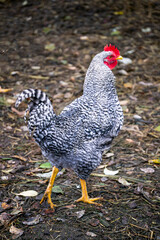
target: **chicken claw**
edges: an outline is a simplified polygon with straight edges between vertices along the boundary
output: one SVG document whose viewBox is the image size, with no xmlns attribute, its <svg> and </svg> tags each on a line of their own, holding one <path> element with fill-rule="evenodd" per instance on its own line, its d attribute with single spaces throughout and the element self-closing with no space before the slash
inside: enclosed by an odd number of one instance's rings
<svg viewBox="0 0 160 240">
<path fill-rule="evenodd" d="M 51 190 L 47 187 L 47 188 L 40 202 L 41 205 L 42 203 L 45 199 L 47 199 L 49 206 L 50 204 L 50 206 L 52 210 L 55 206 L 56 208 L 56 205 L 52 203 L 51 197 L 51 193 L 52 187 Z"/>
<path fill-rule="evenodd" d="M 92 204 L 94 204 L 98 206 L 102 206 L 103 205 L 96 202 L 93 201 L 102 200 L 104 199 L 102 197 L 94 198 L 88 198 L 90 197 L 86 198 L 82 197 L 78 199 L 77 198 L 76 202 L 80 202 L 81 201 L 85 203 Z"/>
<path fill-rule="evenodd" d="M 59 171 L 58 168 L 54 167 L 53 166 L 52 173 L 49 183 L 45 192 L 40 202 L 40 205 L 47 197 L 48 203 L 48 205 L 49 203 L 52 210 L 55 206 L 56 208 L 56 205 L 52 203 L 51 197 L 52 189 L 54 182 L 56 176 Z"/>
<path fill-rule="evenodd" d="M 76 202 L 80 202 L 81 201 L 85 203 L 92 204 L 94 204 L 98 206 L 102 206 L 102 204 L 100 204 L 94 201 L 100 200 L 104 200 L 103 199 L 102 197 L 94 198 L 89 198 L 86 185 L 86 181 L 82 179 L 80 179 L 82 191 L 82 197 L 77 200 L 76 201 Z"/>
</svg>

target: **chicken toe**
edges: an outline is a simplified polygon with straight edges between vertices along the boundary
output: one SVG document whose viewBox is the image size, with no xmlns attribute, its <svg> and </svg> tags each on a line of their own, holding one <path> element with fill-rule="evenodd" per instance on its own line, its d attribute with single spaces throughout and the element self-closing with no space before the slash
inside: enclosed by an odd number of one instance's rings
<svg viewBox="0 0 160 240">
<path fill-rule="evenodd" d="M 94 198 L 89 198 L 86 185 L 86 181 L 82 179 L 80 179 L 81 186 L 82 190 L 82 197 L 77 200 L 76 201 L 76 202 L 80 202 L 80 201 L 90 204 L 94 204 L 100 206 L 102 206 L 102 204 L 100 204 L 94 201 L 100 200 L 104 200 L 103 199 L 102 197 Z"/>
</svg>

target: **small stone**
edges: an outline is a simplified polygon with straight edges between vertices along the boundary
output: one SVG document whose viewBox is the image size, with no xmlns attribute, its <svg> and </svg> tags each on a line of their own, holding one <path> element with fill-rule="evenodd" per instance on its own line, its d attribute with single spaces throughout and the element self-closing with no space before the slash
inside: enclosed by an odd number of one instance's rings
<svg viewBox="0 0 160 240">
<path fill-rule="evenodd" d="M 137 120 L 143 119 L 142 118 L 142 117 L 136 114 L 132 117 Z"/>
</svg>

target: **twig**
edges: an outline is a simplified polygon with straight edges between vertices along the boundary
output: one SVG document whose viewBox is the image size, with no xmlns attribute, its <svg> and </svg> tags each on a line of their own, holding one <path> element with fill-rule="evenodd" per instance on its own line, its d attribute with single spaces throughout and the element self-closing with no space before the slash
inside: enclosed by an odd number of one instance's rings
<svg viewBox="0 0 160 240">
<path fill-rule="evenodd" d="M 113 175 L 107 175 L 103 174 L 91 173 L 92 176 L 103 177 L 114 179 L 116 180 L 120 178 L 120 177 L 125 179 L 126 180 L 131 181 L 129 182 L 143 183 L 147 185 L 151 185 L 152 182 L 148 180 L 149 181 L 147 181 L 140 179 L 133 178 L 125 176 Z"/>
</svg>

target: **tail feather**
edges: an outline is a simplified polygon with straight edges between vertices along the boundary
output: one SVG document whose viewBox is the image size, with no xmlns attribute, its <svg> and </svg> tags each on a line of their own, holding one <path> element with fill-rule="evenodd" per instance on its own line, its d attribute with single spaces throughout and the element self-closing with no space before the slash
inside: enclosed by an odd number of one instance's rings
<svg viewBox="0 0 160 240">
<path fill-rule="evenodd" d="M 26 89 L 28 90 L 24 90 L 18 97 L 16 101 L 15 106 L 18 107 L 22 101 L 29 98 L 31 99 L 29 103 L 28 102 L 28 107 L 26 111 L 26 112 L 29 111 L 28 127 L 30 132 L 31 133 L 34 129 L 34 133 L 38 132 L 41 129 L 46 127 L 56 115 L 53 110 L 52 104 L 51 103 L 49 99 L 45 93 L 38 89 Z"/>
<path fill-rule="evenodd" d="M 28 90 L 24 90 L 18 97 L 16 101 L 15 106 L 18 107 L 20 103 L 26 99 L 31 98 L 34 103 L 37 104 L 41 102 L 48 103 L 46 104 L 51 104 L 50 100 L 49 99 L 45 93 L 38 89 L 26 89 Z"/>
</svg>

